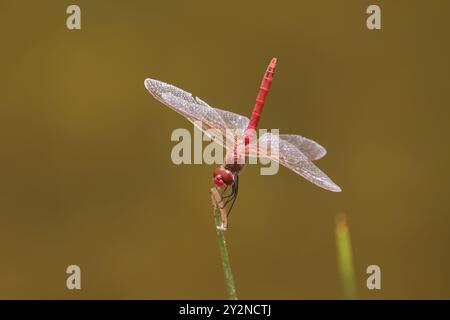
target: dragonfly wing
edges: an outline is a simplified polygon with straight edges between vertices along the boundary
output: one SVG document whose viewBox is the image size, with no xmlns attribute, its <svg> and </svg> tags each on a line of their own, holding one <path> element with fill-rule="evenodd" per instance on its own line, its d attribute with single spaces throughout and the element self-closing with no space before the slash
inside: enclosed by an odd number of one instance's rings
<svg viewBox="0 0 450 320">
<path fill-rule="evenodd" d="M 215 109 L 199 98 L 192 95 L 192 94 L 174 86 L 160 81 L 149 78 L 145 80 L 145 87 L 156 99 L 182 115 L 190 121 L 216 142 L 217 142 L 221 145 L 230 145 L 226 142 L 227 138 L 227 131 L 226 131 L 228 124 L 222 116 L 226 111 Z M 208 134 L 207 130 L 209 130 L 214 128 L 214 134 Z M 199 126 L 199 122 L 201 122 L 201 126 Z"/>
<path fill-rule="evenodd" d="M 226 127 L 230 129 L 236 130 L 236 134 L 239 136 L 243 136 L 245 131 L 247 128 L 250 121 L 246 116 L 244 116 L 234 113 L 216 108 L 214 108 L 216 112 L 220 115 L 225 122 L 226 123 Z"/>
<path fill-rule="evenodd" d="M 258 156 L 263 157 L 267 157 L 279 163 L 305 178 L 311 182 L 325 189 L 335 192 L 340 192 L 341 188 L 337 185 L 323 172 L 315 165 L 313 163 L 309 157 L 302 152 L 299 148 L 288 141 L 282 138 L 282 136 L 273 135 L 270 133 L 265 133 L 258 141 L 258 146 L 256 147 Z M 250 148 L 256 148 L 254 146 L 250 146 Z M 250 149 L 250 154 L 253 151 Z"/>
<path fill-rule="evenodd" d="M 310 139 L 303 137 L 299 135 L 279 135 L 280 139 L 288 142 L 299 149 L 299 150 L 311 160 L 317 160 L 321 158 L 327 154 L 326 149 L 316 142 Z"/>
<path fill-rule="evenodd" d="M 290 163 L 286 163 L 281 160 L 280 163 L 282 164 L 296 173 L 302 176 L 311 182 L 322 188 L 335 192 L 341 192 L 341 188 L 337 185 L 322 171 L 311 161 L 300 161 L 294 165 Z"/>
</svg>

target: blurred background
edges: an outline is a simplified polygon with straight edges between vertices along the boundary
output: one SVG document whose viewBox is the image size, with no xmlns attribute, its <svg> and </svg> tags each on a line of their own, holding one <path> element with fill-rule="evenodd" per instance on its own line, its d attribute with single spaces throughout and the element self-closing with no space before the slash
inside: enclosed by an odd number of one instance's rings
<svg viewBox="0 0 450 320">
<path fill-rule="evenodd" d="M 151 97 L 142 85 L 148 76 L 179 86 L 217 107 L 249 116 L 263 74 L 271 57 L 278 57 L 278 67 L 260 125 L 310 137 L 326 147 L 329 154 L 316 164 L 344 189 L 338 194 L 321 189 L 282 167 L 276 176 L 260 176 L 258 166 L 248 166 L 240 178 L 240 194 L 234 208 L 227 237 L 238 296 L 244 299 L 343 299 L 336 254 L 335 216 L 345 212 L 352 240 L 357 297 L 367 299 L 450 299 L 450 209 L 448 202 L 449 124 L 449 1 L 256 1 L 194 2 L 142 1 L 75 1 L 81 8 L 81 30 L 66 29 L 66 8 L 72 1 L 0 1 L 0 6 L 1 69 L 0 88 L 0 298 L 207 299 L 227 298 L 209 195 L 213 165 L 174 165 L 170 159 L 172 130 L 179 128 L 193 129 L 190 123 Z M 66 288 L 66 268 L 73 263 L 81 267 L 83 289 L 70 291 Z M 382 29 L 373 31 L 366 29 L 366 9 L 371 3 L 381 6 Z M 366 267 L 373 264 L 381 266 L 381 291 L 366 289 Z"/>
</svg>

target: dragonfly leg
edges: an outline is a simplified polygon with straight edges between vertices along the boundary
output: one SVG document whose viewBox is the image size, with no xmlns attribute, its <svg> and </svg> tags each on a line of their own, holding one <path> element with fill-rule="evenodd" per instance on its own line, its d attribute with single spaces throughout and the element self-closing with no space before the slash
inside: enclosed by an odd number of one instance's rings
<svg viewBox="0 0 450 320">
<path fill-rule="evenodd" d="M 239 177 L 240 176 L 236 175 L 235 183 L 233 185 L 235 188 L 234 193 L 234 197 L 232 198 L 232 202 L 230 208 L 227 213 L 227 217 L 229 217 L 230 214 L 236 200 L 238 195 L 239 181 Z"/>
<path fill-rule="evenodd" d="M 221 200 L 222 199 L 223 200 L 229 198 L 233 196 L 233 190 L 230 192 L 231 193 L 225 196 L 222 196 Z M 226 190 L 225 188 L 224 192 Z"/>
<path fill-rule="evenodd" d="M 229 199 L 224 202 L 226 203 L 223 203 L 223 205 L 218 208 L 223 209 L 229 204 L 227 203 L 230 203 L 235 197 L 234 191 L 231 191 L 233 192 L 229 195 L 221 198 L 222 203 L 223 201 L 225 199 Z"/>
<path fill-rule="evenodd" d="M 234 191 L 234 186 L 232 183 L 231 188 L 231 190 L 229 194 L 224 196 L 223 195 L 228 188 L 228 186 L 222 191 L 221 196 L 221 202 L 223 203 L 224 200 L 229 198 L 233 198 L 235 190 Z M 219 207 L 222 209 L 226 206 L 229 201 L 228 199 L 223 206 Z"/>
<path fill-rule="evenodd" d="M 236 175 L 234 183 L 232 185 L 232 190 L 231 194 L 223 198 L 228 198 L 230 199 L 226 200 L 221 209 L 224 209 L 230 202 L 231 204 L 231 205 L 227 213 L 227 217 L 229 216 L 236 200 L 238 194 L 239 180 L 238 175 Z"/>
<path fill-rule="evenodd" d="M 232 189 L 229 195 L 225 196 L 224 195 L 221 199 L 222 203 L 225 199 L 227 199 L 223 205 L 222 204 L 221 209 L 224 209 L 228 204 L 229 203 L 236 197 L 236 182 L 235 182 L 231 185 Z"/>
</svg>

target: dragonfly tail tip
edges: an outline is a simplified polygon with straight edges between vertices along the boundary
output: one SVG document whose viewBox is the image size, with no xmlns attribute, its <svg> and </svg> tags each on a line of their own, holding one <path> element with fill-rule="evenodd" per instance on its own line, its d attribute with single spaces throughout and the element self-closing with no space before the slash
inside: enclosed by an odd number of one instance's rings
<svg viewBox="0 0 450 320">
<path fill-rule="evenodd" d="M 274 68 L 276 66 L 277 62 L 277 58 L 275 57 L 273 57 L 270 63 L 270 66 Z"/>
</svg>

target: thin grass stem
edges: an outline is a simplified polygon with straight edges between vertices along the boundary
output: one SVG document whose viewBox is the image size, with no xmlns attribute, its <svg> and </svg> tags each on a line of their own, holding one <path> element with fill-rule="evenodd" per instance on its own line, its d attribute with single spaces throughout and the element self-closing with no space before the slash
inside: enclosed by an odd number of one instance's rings
<svg viewBox="0 0 450 320">
<path fill-rule="evenodd" d="M 337 253 L 338 263 L 340 276 L 342 285 L 344 290 L 344 294 L 346 299 L 352 300 L 356 299 L 356 291 L 355 278 L 353 264 L 352 249 L 349 230 L 346 220 L 345 214 L 341 214 L 336 217 L 336 231 Z"/>
<path fill-rule="evenodd" d="M 236 290 L 231 267 L 225 236 L 224 232 L 225 232 L 227 224 L 226 213 L 220 206 L 221 202 L 217 189 L 213 188 L 211 192 L 212 201 L 214 209 L 214 218 L 217 236 L 219 244 L 220 253 L 224 272 L 228 295 L 229 300 L 237 300 Z"/>
</svg>

